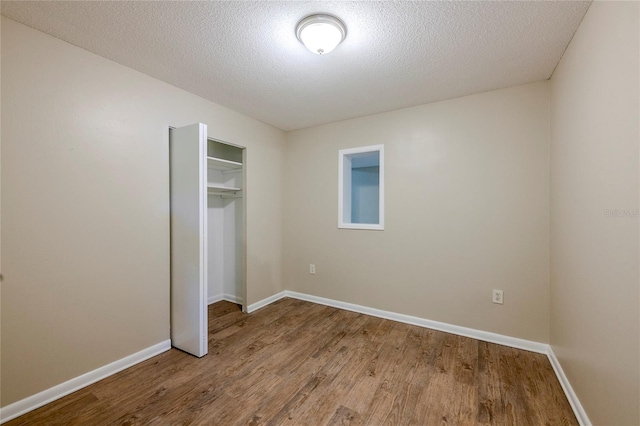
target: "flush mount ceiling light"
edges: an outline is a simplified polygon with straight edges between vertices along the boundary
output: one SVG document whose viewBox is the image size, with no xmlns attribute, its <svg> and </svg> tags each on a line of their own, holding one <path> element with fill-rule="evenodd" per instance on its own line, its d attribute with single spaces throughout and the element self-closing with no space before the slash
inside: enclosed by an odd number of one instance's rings
<svg viewBox="0 0 640 426">
<path fill-rule="evenodd" d="M 343 41 L 346 35 L 346 27 L 339 19 L 333 16 L 324 14 L 315 14 L 302 19 L 298 24 L 296 28 L 296 36 L 310 51 L 316 54 L 321 55 L 329 53 L 339 44 Z"/>
</svg>

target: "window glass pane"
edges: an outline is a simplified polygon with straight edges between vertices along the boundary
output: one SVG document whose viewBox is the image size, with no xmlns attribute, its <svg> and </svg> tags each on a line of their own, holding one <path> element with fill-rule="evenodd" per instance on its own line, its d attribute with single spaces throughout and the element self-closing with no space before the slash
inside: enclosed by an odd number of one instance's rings
<svg viewBox="0 0 640 426">
<path fill-rule="evenodd" d="M 340 150 L 339 155 L 339 227 L 355 229 L 384 229 L 383 218 L 384 177 L 383 156 L 383 145 Z"/>
<path fill-rule="evenodd" d="M 352 196 L 351 200 L 352 206 L 351 211 L 352 215 L 351 220 L 352 223 L 364 223 L 375 224 L 379 223 L 379 166 L 369 166 L 371 167 L 352 168 Z"/>
</svg>

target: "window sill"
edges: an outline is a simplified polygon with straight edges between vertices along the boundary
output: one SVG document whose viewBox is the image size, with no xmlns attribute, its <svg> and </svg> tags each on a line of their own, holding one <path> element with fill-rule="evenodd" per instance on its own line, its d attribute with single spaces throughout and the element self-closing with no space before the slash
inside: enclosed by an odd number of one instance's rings
<svg viewBox="0 0 640 426">
<path fill-rule="evenodd" d="M 384 225 L 380 224 L 370 224 L 348 223 L 339 223 L 338 226 L 339 229 L 347 229 L 370 230 L 384 230 Z"/>
</svg>

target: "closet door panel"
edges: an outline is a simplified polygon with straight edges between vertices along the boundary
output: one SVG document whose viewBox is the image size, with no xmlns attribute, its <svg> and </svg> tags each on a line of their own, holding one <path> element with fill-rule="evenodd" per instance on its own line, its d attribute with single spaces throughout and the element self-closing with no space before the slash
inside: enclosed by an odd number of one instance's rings
<svg viewBox="0 0 640 426">
<path fill-rule="evenodd" d="M 170 130 L 170 175 L 171 221 L 171 336 L 172 346 L 199 357 L 204 356 L 207 352 L 207 221 L 206 157 L 207 131 L 206 125 L 200 123 Z"/>
</svg>

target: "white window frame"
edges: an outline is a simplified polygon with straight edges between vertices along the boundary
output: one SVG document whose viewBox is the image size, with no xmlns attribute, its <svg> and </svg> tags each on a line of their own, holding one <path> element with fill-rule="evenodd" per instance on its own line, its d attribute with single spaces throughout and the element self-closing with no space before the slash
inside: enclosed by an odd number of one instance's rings
<svg viewBox="0 0 640 426">
<path fill-rule="evenodd" d="M 375 145 L 339 150 L 339 168 L 338 191 L 338 228 L 343 229 L 384 230 L 384 154 L 384 145 Z M 345 198 L 351 199 L 351 159 L 348 157 L 354 154 L 368 153 L 371 152 L 379 152 L 379 219 L 378 224 L 351 223 L 351 203 L 345 203 Z"/>
</svg>

